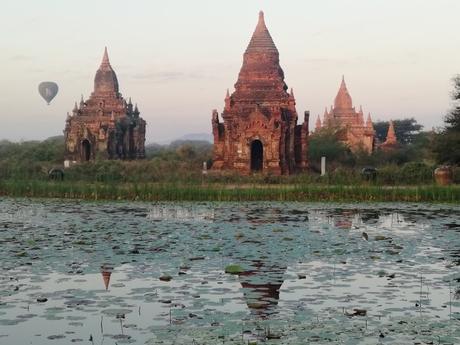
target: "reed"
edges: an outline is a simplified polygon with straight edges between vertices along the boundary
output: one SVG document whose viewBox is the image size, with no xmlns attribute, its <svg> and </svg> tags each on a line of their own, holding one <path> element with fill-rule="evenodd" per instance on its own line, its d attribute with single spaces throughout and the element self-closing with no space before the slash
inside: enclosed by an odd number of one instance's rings
<svg viewBox="0 0 460 345">
<path fill-rule="evenodd" d="M 17 180 L 2 180 L 0 184 L 0 196 L 99 200 L 130 200 L 153 201 L 279 201 L 370 202 L 441 202 L 458 203 L 460 199 L 460 186 L 456 185 L 450 186 L 423 185 L 419 186 L 390 186 L 356 185 L 283 184 L 238 184 L 208 183 L 125 183 L 103 182 L 65 181 Z"/>
</svg>

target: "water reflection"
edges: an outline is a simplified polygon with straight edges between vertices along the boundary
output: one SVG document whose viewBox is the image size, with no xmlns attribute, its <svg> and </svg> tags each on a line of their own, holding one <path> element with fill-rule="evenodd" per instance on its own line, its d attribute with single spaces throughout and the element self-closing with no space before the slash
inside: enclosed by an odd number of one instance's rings
<svg viewBox="0 0 460 345">
<path fill-rule="evenodd" d="M 25 200 L 1 200 L 0 205 L 0 327 L 0 339 L 6 338 L 8 343 L 49 344 L 50 339 L 59 339 L 59 344 L 71 344 L 77 339 L 87 340 L 90 333 L 97 344 L 109 336 L 118 343 L 131 342 L 154 344 L 192 343 L 208 344 L 210 339 L 224 339 L 226 344 L 238 344 L 231 336 L 241 342 L 241 334 L 251 321 L 278 328 L 283 337 L 274 344 L 288 344 L 296 337 L 306 341 L 328 343 L 324 329 L 334 334 L 334 327 L 347 330 L 333 338 L 342 343 L 353 343 L 366 337 L 366 331 L 355 326 L 360 322 L 344 318 L 344 310 L 366 309 L 370 329 L 386 329 L 392 318 L 405 317 L 404 322 L 421 319 L 423 327 L 431 327 L 430 320 L 450 320 L 449 283 L 456 299 L 459 291 L 460 240 L 459 236 L 460 206 L 336 204 L 256 203 L 201 204 L 196 209 L 188 204 L 94 203 L 48 201 L 35 204 Z M 417 325 L 385 338 L 389 344 L 406 343 L 408 333 L 422 325 Z M 228 264 L 239 264 L 245 271 L 235 276 L 223 273 Z M 430 328 L 430 336 L 442 334 Z M 368 235 L 368 241 L 362 238 L 363 231 Z M 459 313 L 454 303 L 452 314 Z M 250 330 L 257 333 L 257 325 Z M 36 205 L 40 212 L 32 211 Z"/>
<path fill-rule="evenodd" d="M 268 266 L 267 263 L 260 260 L 254 260 L 251 266 L 255 268 L 255 269 L 239 274 L 239 278 L 244 291 L 244 295 L 246 303 L 251 312 L 263 318 L 265 318 L 276 312 L 276 307 L 280 298 L 280 290 L 284 280 L 285 267 L 279 267 L 275 265 Z"/>
<path fill-rule="evenodd" d="M 102 265 L 101 266 L 101 272 L 105 288 L 105 290 L 107 290 L 109 289 L 110 281 L 113 270 L 113 266 L 109 264 L 104 264 Z"/>
</svg>

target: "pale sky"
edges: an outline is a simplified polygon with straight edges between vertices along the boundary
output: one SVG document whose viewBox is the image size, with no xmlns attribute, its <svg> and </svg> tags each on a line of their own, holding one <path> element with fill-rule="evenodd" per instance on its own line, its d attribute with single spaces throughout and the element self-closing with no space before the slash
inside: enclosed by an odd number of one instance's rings
<svg viewBox="0 0 460 345">
<path fill-rule="evenodd" d="M 314 126 L 317 114 L 322 114 L 325 106 L 331 106 L 344 74 L 355 106 L 363 106 L 365 112 L 371 112 L 373 119 L 387 120 L 413 116 L 428 129 L 442 124 L 442 117 L 450 107 L 451 78 L 460 72 L 459 0 L 219 0 L 78 0 L 0 0 L 0 6 L 0 95 L 1 122 L 0 139 L 20 140 L 39 139 L 62 134 L 67 113 L 82 93 L 87 98 L 92 91 L 94 75 L 101 62 L 104 46 L 108 47 L 111 63 L 118 76 L 121 93 L 137 102 L 142 116 L 147 122 L 147 143 L 177 138 L 188 133 L 211 132 L 211 111 L 215 108 L 222 112 L 226 88 L 232 90 L 241 66 L 243 53 L 256 26 L 259 9 L 264 11 L 267 25 L 280 52 L 280 58 L 288 86 L 294 88 L 299 116 L 303 117 L 304 110 L 311 110 L 310 127 Z M 49 107 L 37 92 L 39 82 L 51 80 L 59 83 L 60 92 Z"/>
</svg>

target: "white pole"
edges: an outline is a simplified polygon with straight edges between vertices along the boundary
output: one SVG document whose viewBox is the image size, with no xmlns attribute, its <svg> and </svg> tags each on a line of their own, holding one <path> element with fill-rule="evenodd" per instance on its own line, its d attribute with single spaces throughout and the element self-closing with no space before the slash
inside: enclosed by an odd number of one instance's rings
<svg viewBox="0 0 460 345">
<path fill-rule="evenodd" d="M 321 158 L 321 176 L 325 176 L 326 172 L 326 157 L 324 156 L 322 157 Z"/>
</svg>

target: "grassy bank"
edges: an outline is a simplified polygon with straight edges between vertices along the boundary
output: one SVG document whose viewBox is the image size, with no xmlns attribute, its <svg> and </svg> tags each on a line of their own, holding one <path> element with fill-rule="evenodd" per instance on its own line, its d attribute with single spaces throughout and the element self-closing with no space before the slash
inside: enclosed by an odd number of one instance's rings
<svg viewBox="0 0 460 345">
<path fill-rule="evenodd" d="M 43 181 L 34 181 L 2 180 L 0 184 L 0 195 L 12 197 L 37 197 L 94 200 L 131 200 L 154 201 L 334 201 L 339 202 L 343 201 L 352 202 L 364 201 L 389 202 L 443 202 L 456 203 L 460 202 L 460 185 L 444 187 L 432 185 L 412 186 L 395 186 L 389 187 L 383 186 L 361 185 L 339 186 L 295 184 L 260 185 L 256 184 L 194 184 L 152 183 L 139 184 L 129 183 L 96 183 L 65 181 L 61 182 Z"/>
</svg>

